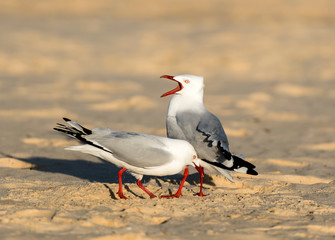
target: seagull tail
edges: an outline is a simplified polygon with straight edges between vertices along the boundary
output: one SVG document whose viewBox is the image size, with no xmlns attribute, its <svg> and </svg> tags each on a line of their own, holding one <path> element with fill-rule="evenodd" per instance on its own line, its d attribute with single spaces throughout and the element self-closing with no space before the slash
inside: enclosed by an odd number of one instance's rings
<svg viewBox="0 0 335 240">
<path fill-rule="evenodd" d="M 109 153 L 112 153 L 112 151 L 108 149 L 96 142 L 90 140 L 85 137 L 92 134 L 92 130 L 89 129 L 82 126 L 76 122 L 71 120 L 67 118 L 63 118 L 64 120 L 68 125 L 68 126 L 63 124 L 57 123 L 57 127 L 53 128 L 55 130 L 63 133 L 69 136 L 77 139 L 85 143 L 94 147 L 105 151 Z M 67 147 L 66 150 L 72 150 L 79 151 L 87 153 L 92 153 L 90 152 L 85 151 L 86 146 L 82 145 L 84 146 L 75 146 Z"/>
<path fill-rule="evenodd" d="M 53 128 L 55 130 L 66 134 L 67 135 L 71 137 L 73 137 L 84 142 L 87 142 L 87 140 L 83 138 L 84 135 L 88 135 L 92 134 L 92 131 L 82 126 L 76 122 L 72 121 L 71 120 L 67 118 L 63 118 L 64 120 L 69 126 L 63 124 L 57 123 L 57 127 Z"/>
</svg>

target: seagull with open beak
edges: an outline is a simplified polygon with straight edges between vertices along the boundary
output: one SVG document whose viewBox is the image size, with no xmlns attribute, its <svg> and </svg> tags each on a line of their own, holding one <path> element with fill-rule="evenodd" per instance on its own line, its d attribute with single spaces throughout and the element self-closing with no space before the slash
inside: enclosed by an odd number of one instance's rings
<svg viewBox="0 0 335 240">
<path fill-rule="evenodd" d="M 204 80 L 202 76 L 184 74 L 176 76 L 164 75 L 160 78 L 165 78 L 177 82 L 178 86 L 174 89 L 164 93 L 161 97 L 173 95 L 169 104 L 166 122 L 167 134 L 169 138 L 186 140 L 194 147 L 200 159 L 199 165 L 194 165 L 200 175 L 200 196 L 205 196 L 202 191 L 202 186 L 204 174 L 203 168 L 211 172 L 219 173 L 223 175 L 232 182 L 234 182 L 228 171 L 232 171 L 254 175 L 258 174 L 254 169 L 254 165 L 246 161 L 241 157 L 230 152 L 229 147 L 228 139 L 220 121 L 216 116 L 208 111 L 203 104 L 204 84 Z"/>
</svg>

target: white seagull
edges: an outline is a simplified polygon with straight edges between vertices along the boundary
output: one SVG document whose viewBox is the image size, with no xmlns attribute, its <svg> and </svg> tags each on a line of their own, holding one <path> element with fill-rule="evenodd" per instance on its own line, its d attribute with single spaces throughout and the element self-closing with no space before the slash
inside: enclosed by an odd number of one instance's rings
<svg viewBox="0 0 335 240">
<path fill-rule="evenodd" d="M 254 169 L 254 165 L 246 161 L 241 157 L 231 153 L 229 150 L 228 140 L 224 130 L 218 118 L 207 110 L 203 104 L 204 82 L 202 76 L 185 74 L 176 76 L 164 75 L 160 78 L 166 78 L 177 82 L 178 86 L 174 89 L 163 94 L 162 97 L 174 94 L 169 103 L 167 119 L 166 118 L 167 135 L 169 138 L 186 140 L 192 144 L 196 151 L 200 159 L 200 166 L 195 167 L 200 172 L 201 182 L 200 191 L 199 195 L 203 197 L 202 190 L 203 172 L 202 167 L 212 172 L 218 172 L 222 174 L 233 183 L 232 178 L 226 170 L 255 175 L 259 174 Z"/>
<path fill-rule="evenodd" d="M 181 191 L 184 183 L 189 173 L 188 168 L 189 165 L 199 166 L 199 160 L 193 146 L 186 141 L 151 135 L 131 132 L 118 131 L 114 131 L 108 128 L 95 128 L 91 130 L 84 127 L 77 123 L 66 118 L 63 118 L 68 125 L 58 123 L 54 129 L 77 139 L 86 144 L 64 148 L 67 150 L 72 150 L 90 154 L 108 161 L 123 169 L 118 172 L 119 184 L 118 196 L 123 199 L 128 199 L 123 195 L 122 186 L 122 175 L 127 169 L 137 180 L 137 185 L 152 198 L 157 197 L 144 187 L 141 182 L 143 175 L 160 176 L 164 176 L 178 174 L 185 168 L 184 175 L 178 190 L 175 195 L 167 196 L 161 196 L 165 198 L 176 197 L 181 196 Z"/>
</svg>

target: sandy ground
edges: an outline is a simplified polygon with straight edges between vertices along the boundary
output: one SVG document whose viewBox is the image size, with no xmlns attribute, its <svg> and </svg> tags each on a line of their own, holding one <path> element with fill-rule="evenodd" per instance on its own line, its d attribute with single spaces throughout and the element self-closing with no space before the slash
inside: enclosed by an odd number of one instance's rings
<svg viewBox="0 0 335 240">
<path fill-rule="evenodd" d="M 255 1 L 248 0 L 206 1 L 83 1 L 38 1 L 0 0 L 0 144 L 0 239 L 205 239 L 333 239 L 335 235 L 335 110 L 335 2 L 331 0 Z M 179 75 L 183 73 L 205 75 L 205 105 L 220 118 L 228 134 L 232 151 L 243 155 L 256 166 L 260 176 L 234 175 L 235 185 L 221 176 L 206 176 L 204 199 L 192 195 L 198 191 L 199 183 L 197 174 L 190 175 L 180 199 L 151 199 L 136 186 L 134 178 L 125 174 L 125 193 L 129 200 L 120 200 L 117 196 L 117 167 L 85 154 L 64 151 L 63 148 L 76 142 L 51 130 L 64 115 L 90 127 L 104 126 L 115 129 L 165 135 L 165 119 L 169 98 L 159 99 L 161 94 L 175 87 L 174 83 L 158 78 L 163 74 Z M 154 193 L 160 195 L 176 191 L 181 175 L 162 178 L 146 177 L 143 184 Z"/>
</svg>

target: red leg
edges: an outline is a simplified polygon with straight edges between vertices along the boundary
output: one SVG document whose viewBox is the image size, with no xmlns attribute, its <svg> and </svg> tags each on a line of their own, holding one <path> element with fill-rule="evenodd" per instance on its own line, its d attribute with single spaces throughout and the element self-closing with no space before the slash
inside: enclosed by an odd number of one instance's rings
<svg viewBox="0 0 335 240">
<path fill-rule="evenodd" d="M 177 198 L 181 196 L 182 194 L 181 195 L 182 188 L 184 184 L 186 179 L 187 179 L 189 172 L 187 165 L 185 168 L 184 175 L 184 176 L 180 184 L 178 191 L 177 190 L 176 194 L 171 195 L 167 196 L 161 196 L 161 198 L 172 198 L 177 197 Z"/>
<path fill-rule="evenodd" d="M 200 177 L 200 192 L 194 195 L 197 195 L 201 197 L 207 196 L 203 194 L 202 190 L 203 184 L 204 172 L 203 167 L 199 166 L 201 165 L 198 166 L 194 163 L 193 163 L 196 169 L 199 173 Z"/>
<path fill-rule="evenodd" d="M 143 186 L 140 179 L 137 180 L 137 185 L 151 197 L 149 198 L 154 198 L 157 197 Z"/>
<path fill-rule="evenodd" d="M 123 173 L 127 170 L 126 168 L 122 168 L 118 173 L 119 185 L 119 189 L 117 193 L 120 198 L 123 199 L 128 199 L 123 195 L 122 186 L 122 177 Z"/>
</svg>

